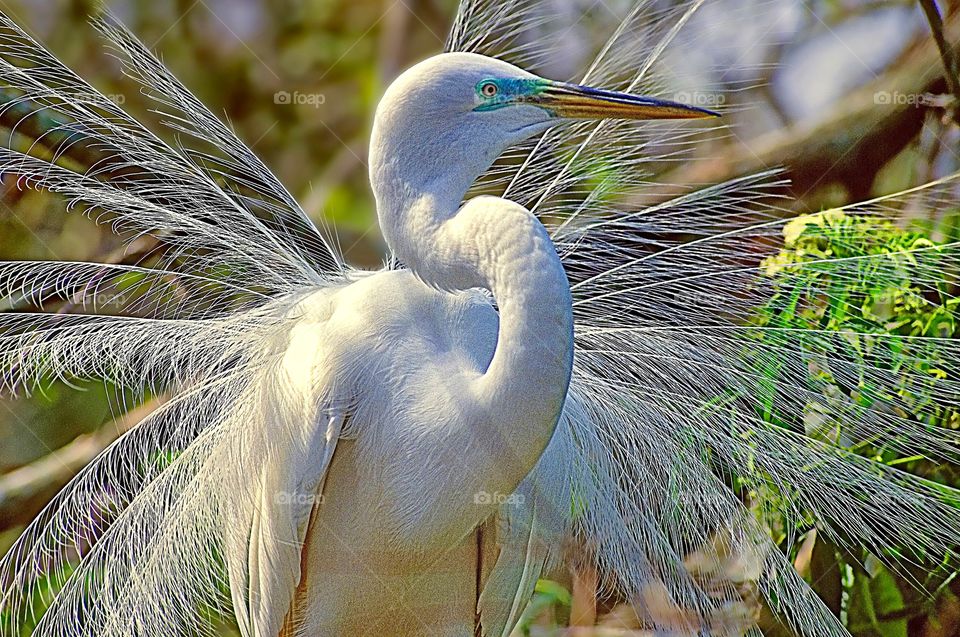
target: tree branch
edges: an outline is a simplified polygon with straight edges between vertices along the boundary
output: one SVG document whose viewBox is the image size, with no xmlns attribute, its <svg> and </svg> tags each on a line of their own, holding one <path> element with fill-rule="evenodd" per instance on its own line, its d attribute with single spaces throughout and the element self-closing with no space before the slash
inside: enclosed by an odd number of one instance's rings
<svg viewBox="0 0 960 637">
<path fill-rule="evenodd" d="M 784 167 L 792 185 L 792 195 L 801 201 L 820 187 L 835 183 L 844 184 L 852 201 L 869 198 L 876 173 L 918 135 L 931 105 L 926 94 L 943 92 L 944 80 L 939 68 L 939 51 L 929 37 L 924 36 L 907 49 L 880 78 L 853 91 L 829 110 L 829 115 L 814 121 L 801 121 L 737 145 L 719 157 L 690 162 L 664 175 L 660 184 L 711 184 L 777 167 Z M 947 40 L 960 40 L 960 11 L 947 15 L 942 32 Z M 662 200 L 676 193 L 649 191 L 637 197 L 633 204 L 639 206 Z"/>
<path fill-rule="evenodd" d="M 66 484 L 111 444 L 157 407 L 158 401 L 154 400 L 138 407 L 118 419 L 104 425 L 93 433 L 81 435 L 59 449 L 28 464 L 0 476 L 0 531 L 29 523 Z"/>
<path fill-rule="evenodd" d="M 957 75 L 957 59 L 952 47 L 947 41 L 944 35 L 944 25 L 935 0 L 919 0 L 929 23 L 933 37 L 937 45 L 944 69 L 944 75 L 949 91 L 954 96 L 954 104 L 952 109 L 953 113 L 960 104 L 960 82 Z"/>
</svg>

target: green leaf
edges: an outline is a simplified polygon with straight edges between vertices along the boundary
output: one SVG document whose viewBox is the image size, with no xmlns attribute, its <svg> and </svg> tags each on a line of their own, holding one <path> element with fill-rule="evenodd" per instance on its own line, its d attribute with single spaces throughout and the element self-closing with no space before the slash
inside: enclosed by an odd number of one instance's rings
<svg viewBox="0 0 960 637">
<path fill-rule="evenodd" d="M 868 570 L 857 570 L 850 597 L 848 616 L 848 627 L 852 634 L 873 637 L 907 637 L 907 624 L 904 600 L 893 576 L 883 565 L 873 558 L 868 558 L 867 563 Z"/>
</svg>

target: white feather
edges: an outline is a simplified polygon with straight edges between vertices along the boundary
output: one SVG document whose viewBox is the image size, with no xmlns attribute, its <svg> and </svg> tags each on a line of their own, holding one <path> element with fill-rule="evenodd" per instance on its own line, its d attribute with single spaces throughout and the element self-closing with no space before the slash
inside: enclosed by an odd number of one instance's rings
<svg viewBox="0 0 960 637">
<path fill-rule="evenodd" d="M 0 562 L 0 622 L 7 631 L 30 617 L 34 595 L 51 597 L 36 636 L 211 634 L 210 613 L 235 614 L 244 635 L 274 635 L 287 616 L 302 576 L 300 548 L 313 508 L 272 502 L 274 494 L 344 493 L 343 477 L 324 483 L 344 449 L 369 449 L 376 468 L 396 478 L 399 525 L 380 536 L 396 541 L 412 528 L 439 542 L 457 534 L 428 523 L 440 499 L 422 496 L 424 485 L 471 479 L 469 467 L 418 456 L 429 431 L 411 426 L 405 440 L 378 426 L 376 405 L 391 404 L 404 424 L 460 403 L 440 356 L 480 373 L 492 358 L 499 321 L 485 298 L 429 290 L 403 272 L 363 276 L 344 266 L 276 178 L 120 25 L 99 23 L 132 74 L 159 103 L 173 129 L 222 151 L 217 157 L 169 146 L 72 73 L 6 17 L 0 24 L 0 81 L 21 96 L 2 108 L 30 107 L 61 118 L 43 141 L 60 147 L 89 143 L 108 158 L 84 174 L 8 149 L 0 151 L 0 169 L 82 204 L 128 239 L 149 233 L 168 247 L 159 263 L 141 266 L 25 262 L 0 264 L 0 297 L 15 308 L 41 309 L 48 298 L 105 297 L 125 315 L 59 315 L 34 312 L 0 314 L 0 362 L 6 389 L 21 389 L 49 379 L 106 378 L 134 391 L 165 390 L 174 397 L 107 450 L 62 491 Z M 688 192 L 652 206 L 628 205 L 626 196 L 643 189 L 656 163 L 677 160 L 703 131 L 612 122 L 559 128 L 507 152 L 480 182 L 553 222 L 552 237 L 571 283 L 576 352 L 564 413 L 541 461 L 518 489 L 523 505 L 500 509 L 500 558 L 481 597 L 481 619 L 488 634 L 508 634 L 542 569 L 558 558 L 562 539 L 574 535 L 588 547 L 605 581 L 644 612 L 644 591 L 654 582 L 708 626 L 738 591 L 705 589 L 685 568 L 684 558 L 722 530 L 732 548 L 762 554 L 759 589 L 800 635 L 838 635 L 843 629 L 803 583 L 755 517 L 721 479 L 751 465 L 780 498 L 762 504 L 790 521 L 788 536 L 811 517 L 835 543 L 882 553 L 889 562 L 951 552 L 960 526 L 957 494 L 806 435 L 800 415 L 813 404 L 827 417 L 842 418 L 857 441 L 883 435 L 898 452 L 957 461 L 957 434 L 903 417 L 913 406 L 894 389 L 906 381 L 938 407 L 957 408 L 960 347 L 951 339 L 862 334 L 877 346 L 862 362 L 844 356 L 852 334 L 755 326 L 746 322 L 774 291 L 758 261 L 777 252 L 788 214 L 776 204 L 781 180 L 776 171 Z M 659 57 L 677 41 L 699 1 L 660 10 L 643 1 L 619 18 L 580 79 L 599 85 L 657 92 Z M 552 21 L 536 1 L 465 0 L 451 35 L 448 48 L 491 53 L 534 69 L 555 45 L 533 35 Z M 866 261 L 876 282 L 895 284 L 902 264 L 881 253 L 857 259 L 825 259 L 791 268 L 828 271 L 835 280 L 857 280 Z M 864 379 L 887 392 L 885 407 L 828 397 L 809 373 L 810 365 L 828 366 L 837 379 Z M 955 205 L 956 176 L 913 191 L 845 208 L 849 216 L 893 215 L 904 197 L 927 196 L 927 205 Z M 943 282 L 943 263 L 957 264 L 958 244 L 911 248 L 904 256 L 916 281 Z M 893 373 L 884 354 L 894 342 L 903 360 L 935 361 L 947 378 L 936 382 L 908 365 Z M 404 380 L 426 369 L 438 372 L 420 402 L 403 398 Z M 360 280 L 376 303 L 324 303 Z M 757 415 L 765 400 L 792 421 L 776 427 Z M 114 300 L 132 276 L 139 286 L 133 308 Z M 370 491 L 356 494 L 372 511 L 384 506 Z M 772 363 L 779 374 L 773 388 L 762 370 Z M 339 325 L 368 331 L 366 342 Z M 358 402 L 357 379 L 371 394 Z M 902 558 L 884 550 L 892 545 L 908 551 Z M 490 512 L 462 507 L 479 520 Z M 482 219 L 483 202 L 469 209 Z M 434 319 L 441 327 L 422 338 Z"/>
</svg>

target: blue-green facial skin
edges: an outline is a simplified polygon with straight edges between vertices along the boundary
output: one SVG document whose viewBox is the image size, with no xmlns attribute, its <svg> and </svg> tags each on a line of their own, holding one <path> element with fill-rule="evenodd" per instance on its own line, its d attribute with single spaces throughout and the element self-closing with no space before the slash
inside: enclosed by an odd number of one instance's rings
<svg viewBox="0 0 960 637">
<path fill-rule="evenodd" d="M 489 78 L 481 81 L 476 85 L 475 91 L 482 103 L 472 110 L 480 112 L 496 110 L 512 104 L 521 103 L 526 99 L 540 95 L 549 85 L 549 81 L 537 78 L 524 79 L 512 78 Z M 488 84 L 494 84 L 499 88 L 495 96 L 487 97 L 482 92 L 482 88 Z"/>
</svg>

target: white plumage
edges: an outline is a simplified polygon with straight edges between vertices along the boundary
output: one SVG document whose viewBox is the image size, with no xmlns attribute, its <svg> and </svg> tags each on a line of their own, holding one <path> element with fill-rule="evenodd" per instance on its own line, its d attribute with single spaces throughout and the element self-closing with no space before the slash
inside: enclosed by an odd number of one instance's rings
<svg viewBox="0 0 960 637">
<path fill-rule="evenodd" d="M 135 274 L 146 289 L 140 311 L 129 316 L 0 314 L 0 365 L 12 390 L 46 378 L 106 378 L 132 390 L 162 389 L 173 397 L 94 461 L 55 499 L 0 563 L 0 618 L 6 631 L 28 621 L 32 594 L 53 582 L 52 602 L 32 634 L 55 636 L 208 634 L 210 614 L 233 614 L 245 636 L 385 633 L 471 635 L 477 606 L 485 635 L 509 634 L 541 573 L 574 536 L 612 588 L 646 614 L 651 587 L 686 609 L 706 631 L 740 595 L 730 582 L 703 583 L 684 568 L 683 557 L 719 534 L 734 552 L 756 556 L 759 592 L 802 635 L 840 634 L 843 629 L 809 590 L 723 478 L 750 465 L 784 498 L 772 504 L 797 521 L 810 514 L 835 541 L 936 556 L 951 550 L 960 524 L 956 495 L 808 436 L 802 427 L 774 426 L 756 413 L 770 387 L 757 362 L 777 362 L 775 404 L 784 414 L 796 414 L 822 395 L 807 374 L 811 361 L 889 388 L 900 380 L 876 358 L 858 364 L 841 355 L 847 334 L 750 326 L 745 320 L 771 288 L 742 254 L 780 236 L 785 221 L 761 203 L 777 188 L 776 173 L 744 178 L 639 209 L 618 208 L 591 158 L 614 157 L 623 191 L 642 184 L 643 149 L 681 139 L 674 132 L 608 121 L 553 128 L 565 112 L 584 116 L 600 100 L 625 108 L 681 108 L 562 87 L 545 103 L 539 78 L 503 62 L 469 53 L 439 55 L 407 72 L 389 89 L 378 110 L 371 145 L 371 180 L 383 234 L 405 269 L 361 273 L 344 265 L 273 175 L 127 32 L 112 22 L 97 23 L 182 135 L 212 142 L 216 156 L 168 146 L 68 70 L 6 18 L 0 36 L 0 82 L 21 91 L 22 101 L 62 117 L 61 129 L 93 144 L 111 160 L 83 174 L 7 149 L 0 151 L 0 169 L 102 211 L 123 235 L 154 234 L 170 247 L 157 267 L 22 262 L 0 264 L 0 295 L 21 300 L 91 288 L 109 291 Z M 621 87 L 632 92 L 647 84 L 650 68 L 700 3 L 696 1 L 652 28 L 642 46 L 627 38 L 646 5 L 630 12 L 583 80 L 602 85 L 637 68 Z M 904 451 L 955 460 L 957 433 L 921 425 L 888 411 L 840 399 L 819 408 L 844 418 L 854 436 L 887 435 Z M 499 34 L 532 15 L 530 2 L 464 2 L 450 42 L 452 49 L 494 50 L 522 64 L 537 48 Z M 881 344 L 896 339 L 918 357 L 936 355 L 949 380 L 937 383 L 937 404 L 957 405 L 958 346 L 950 340 L 868 335 Z M 940 261 L 958 255 L 952 245 L 910 251 L 917 273 L 935 279 Z M 484 523 L 497 558 L 478 591 L 477 528 Z M 505 197 L 463 198 L 478 178 Z M 856 264 L 827 260 L 834 277 L 857 276 Z M 849 208 L 849 215 L 880 212 L 893 198 Z M 692 306 L 677 302 L 678 292 L 695 290 L 708 300 Z M 875 277 L 893 276 L 879 254 Z M 506 151 L 525 159 L 490 165 Z M 136 178 L 113 175 L 116 168 L 137 168 Z M 933 194 L 945 192 L 949 180 L 924 187 Z M 547 230 L 537 218 L 562 219 Z"/>
</svg>

